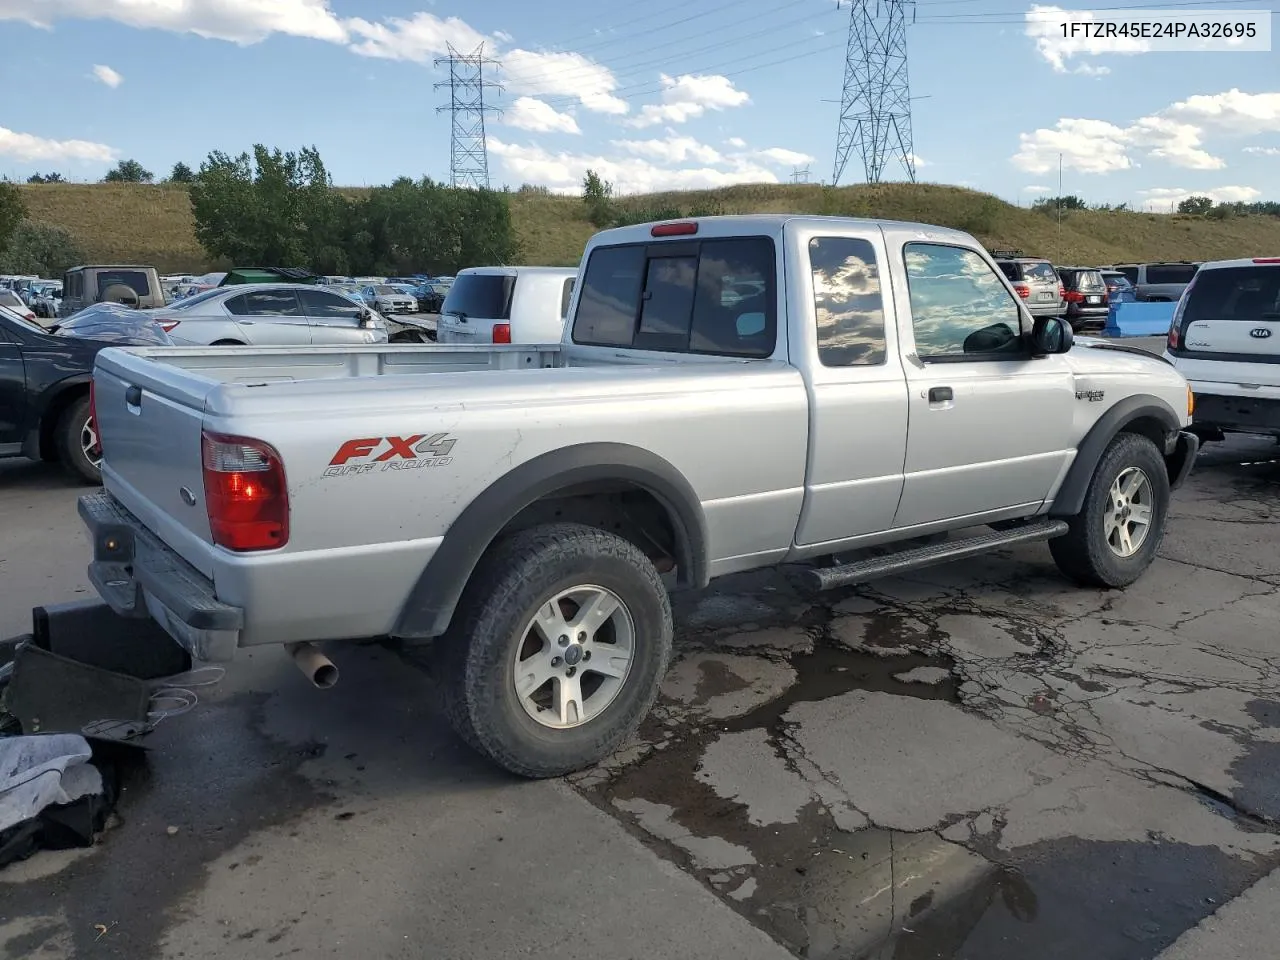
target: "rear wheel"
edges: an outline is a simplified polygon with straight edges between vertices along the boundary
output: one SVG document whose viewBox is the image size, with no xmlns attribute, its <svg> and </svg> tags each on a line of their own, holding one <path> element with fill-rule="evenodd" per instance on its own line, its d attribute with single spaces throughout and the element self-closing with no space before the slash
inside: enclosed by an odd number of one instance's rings
<svg viewBox="0 0 1280 960">
<path fill-rule="evenodd" d="M 1060 571 L 1081 584 L 1109 587 L 1124 587 L 1136 581 L 1154 560 L 1164 534 L 1170 495 L 1168 474 L 1162 457 L 1152 440 L 1136 434 L 1122 433 L 1112 441 L 1097 464 L 1080 513 L 1069 519 L 1069 533 L 1050 541 L 1050 551 Z"/>
<path fill-rule="evenodd" d="M 612 753 L 633 733 L 652 706 L 671 654 L 672 624 L 668 595 L 653 564 L 633 543 L 609 533 L 580 524 L 552 524 L 519 532 L 492 548 L 474 572 L 448 633 L 436 642 L 436 671 L 448 716 L 461 738 L 510 772 L 536 778 L 559 776 L 595 764 Z"/>
<path fill-rule="evenodd" d="M 80 480 L 95 484 L 101 484 L 101 447 L 95 423 L 90 414 L 90 398 L 86 395 L 72 403 L 63 414 L 56 429 L 56 437 L 58 449 L 58 458 L 67 470 Z"/>
</svg>

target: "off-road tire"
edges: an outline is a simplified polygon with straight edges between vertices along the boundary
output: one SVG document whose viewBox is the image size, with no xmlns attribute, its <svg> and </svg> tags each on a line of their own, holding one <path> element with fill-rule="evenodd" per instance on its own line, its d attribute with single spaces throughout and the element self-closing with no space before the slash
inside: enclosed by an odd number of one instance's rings
<svg viewBox="0 0 1280 960">
<path fill-rule="evenodd" d="M 1068 520 L 1070 531 L 1048 542 L 1057 567 L 1064 575 L 1082 585 L 1116 588 L 1128 586 L 1137 580 L 1153 562 L 1163 538 L 1170 497 L 1169 479 L 1165 463 L 1155 444 L 1146 437 L 1131 433 L 1121 433 L 1114 438 L 1098 462 L 1079 513 Z M 1138 467 L 1147 475 L 1153 496 L 1151 525 L 1142 544 L 1132 556 L 1123 559 L 1112 551 L 1106 540 L 1104 515 L 1112 485 L 1122 472 L 1132 467 Z"/>
<path fill-rule="evenodd" d="M 55 429 L 55 437 L 59 462 L 77 479 L 92 484 L 101 484 L 102 480 L 100 467 L 89 460 L 82 448 L 81 436 L 90 411 L 89 397 L 85 395 L 70 404 L 61 416 Z"/>
<path fill-rule="evenodd" d="M 520 531 L 492 546 L 475 569 L 446 634 L 433 642 L 433 670 L 447 717 L 462 740 L 508 771 L 531 779 L 560 776 L 593 765 L 613 753 L 638 727 L 651 708 L 670 660 L 673 630 L 669 598 L 658 571 L 637 546 L 615 535 L 582 524 L 556 523 Z M 625 604 L 635 626 L 634 662 L 622 688 L 598 716 L 570 729 L 549 729 L 532 720 L 518 701 L 512 676 L 515 650 L 531 617 L 550 596 L 584 583 L 611 589 Z"/>
</svg>

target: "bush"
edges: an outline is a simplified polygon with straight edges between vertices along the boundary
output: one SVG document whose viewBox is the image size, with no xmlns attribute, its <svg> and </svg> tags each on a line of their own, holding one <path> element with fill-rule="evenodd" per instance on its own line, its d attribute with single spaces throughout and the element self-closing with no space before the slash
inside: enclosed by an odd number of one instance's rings
<svg viewBox="0 0 1280 960">
<path fill-rule="evenodd" d="M 44 277 L 59 277 L 70 267 L 84 262 L 87 258 L 70 233 L 63 227 L 24 219 L 11 235 L 7 248 L 0 256 L 0 272 L 14 274 L 33 274 Z"/>
<path fill-rule="evenodd" d="M 584 178 L 582 199 L 587 211 L 587 218 L 595 227 L 602 228 L 612 225 L 615 221 L 617 214 L 613 198 L 613 187 L 611 183 L 602 179 L 594 170 L 588 170 Z"/>
<path fill-rule="evenodd" d="M 11 183 L 0 181 L 0 252 L 5 251 L 14 232 L 27 216 L 27 211 L 18 188 Z"/>
<path fill-rule="evenodd" d="M 137 160 L 129 159 L 121 161 L 103 177 L 103 182 L 113 183 L 117 182 L 132 183 L 153 183 L 154 176 L 152 172 L 145 169 Z"/>
</svg>

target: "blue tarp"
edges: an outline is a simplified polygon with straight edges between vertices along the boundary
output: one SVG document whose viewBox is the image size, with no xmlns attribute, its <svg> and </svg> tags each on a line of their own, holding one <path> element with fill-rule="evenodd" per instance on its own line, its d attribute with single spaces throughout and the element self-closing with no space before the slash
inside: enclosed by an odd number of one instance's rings
<svg viewBox="0 0 1280 960">
<path fill-rule="evenodd" d="M 1162 336 L 1168 334 L 1176 306 L 1175 302 L 1121 302 L 1111 304 L 1106 324 L 1102 332 L 1104 337 L 1139 337 Z"/>
</svg>

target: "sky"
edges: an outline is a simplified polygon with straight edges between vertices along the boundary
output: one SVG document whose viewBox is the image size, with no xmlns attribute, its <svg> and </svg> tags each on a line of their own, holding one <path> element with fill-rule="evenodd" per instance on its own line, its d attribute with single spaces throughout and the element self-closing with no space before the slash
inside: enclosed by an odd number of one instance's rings
<svg viewBox="0 0 1280 960">
<path fill-rule="evenodd" d="M 488 158 L 492 186 L 532 184 L 577 194 L 586 169 L 595 169 L 621 193 L 711 187 L 745 182 L 832 181 L 850 11 L 848 0 L 655 0 L 646 4 L 606 0 L 0 0 L 0 174 L 15 180 L 54 170 L 71 180 L 97 180 L 121 158 L 134 158 L 161 177 L 179 160 L 196 168 L 212 149 L 237 154 L 257 143 L 288 149 L 316 145 L 337 185 L 375 185 L 402 176 L 449 179 L 451 117 L 436 108 L 448 102 L 448 70 L 433 63 L 452 46 L 467 54 L 483 45 L 489 75 L 503 86 L 486 90 Z M 1060 158 L 1063 193 L 1161 211 L 1192 193 L 1223 200 L 1280 199 L 1280 48 L 1264 52 L 1154 49 L 1153 42 L 1060 37 L 1060 8 L 998 0 L 918 0 L 907 36 L 917 179 L 967 186 L 1022 204 L 1058 192 Z M 1162 4 L 1111 0 L 1090 17 L 1151 15 L 1151 10 L 1265 11 L 1259 0 L 1175 0 Z M 865 179 L 857 153 L 845 168 L 842 185 Z M 901 163 L 889 162 L 884 179 L 905 179 Z"/>
</svg>

